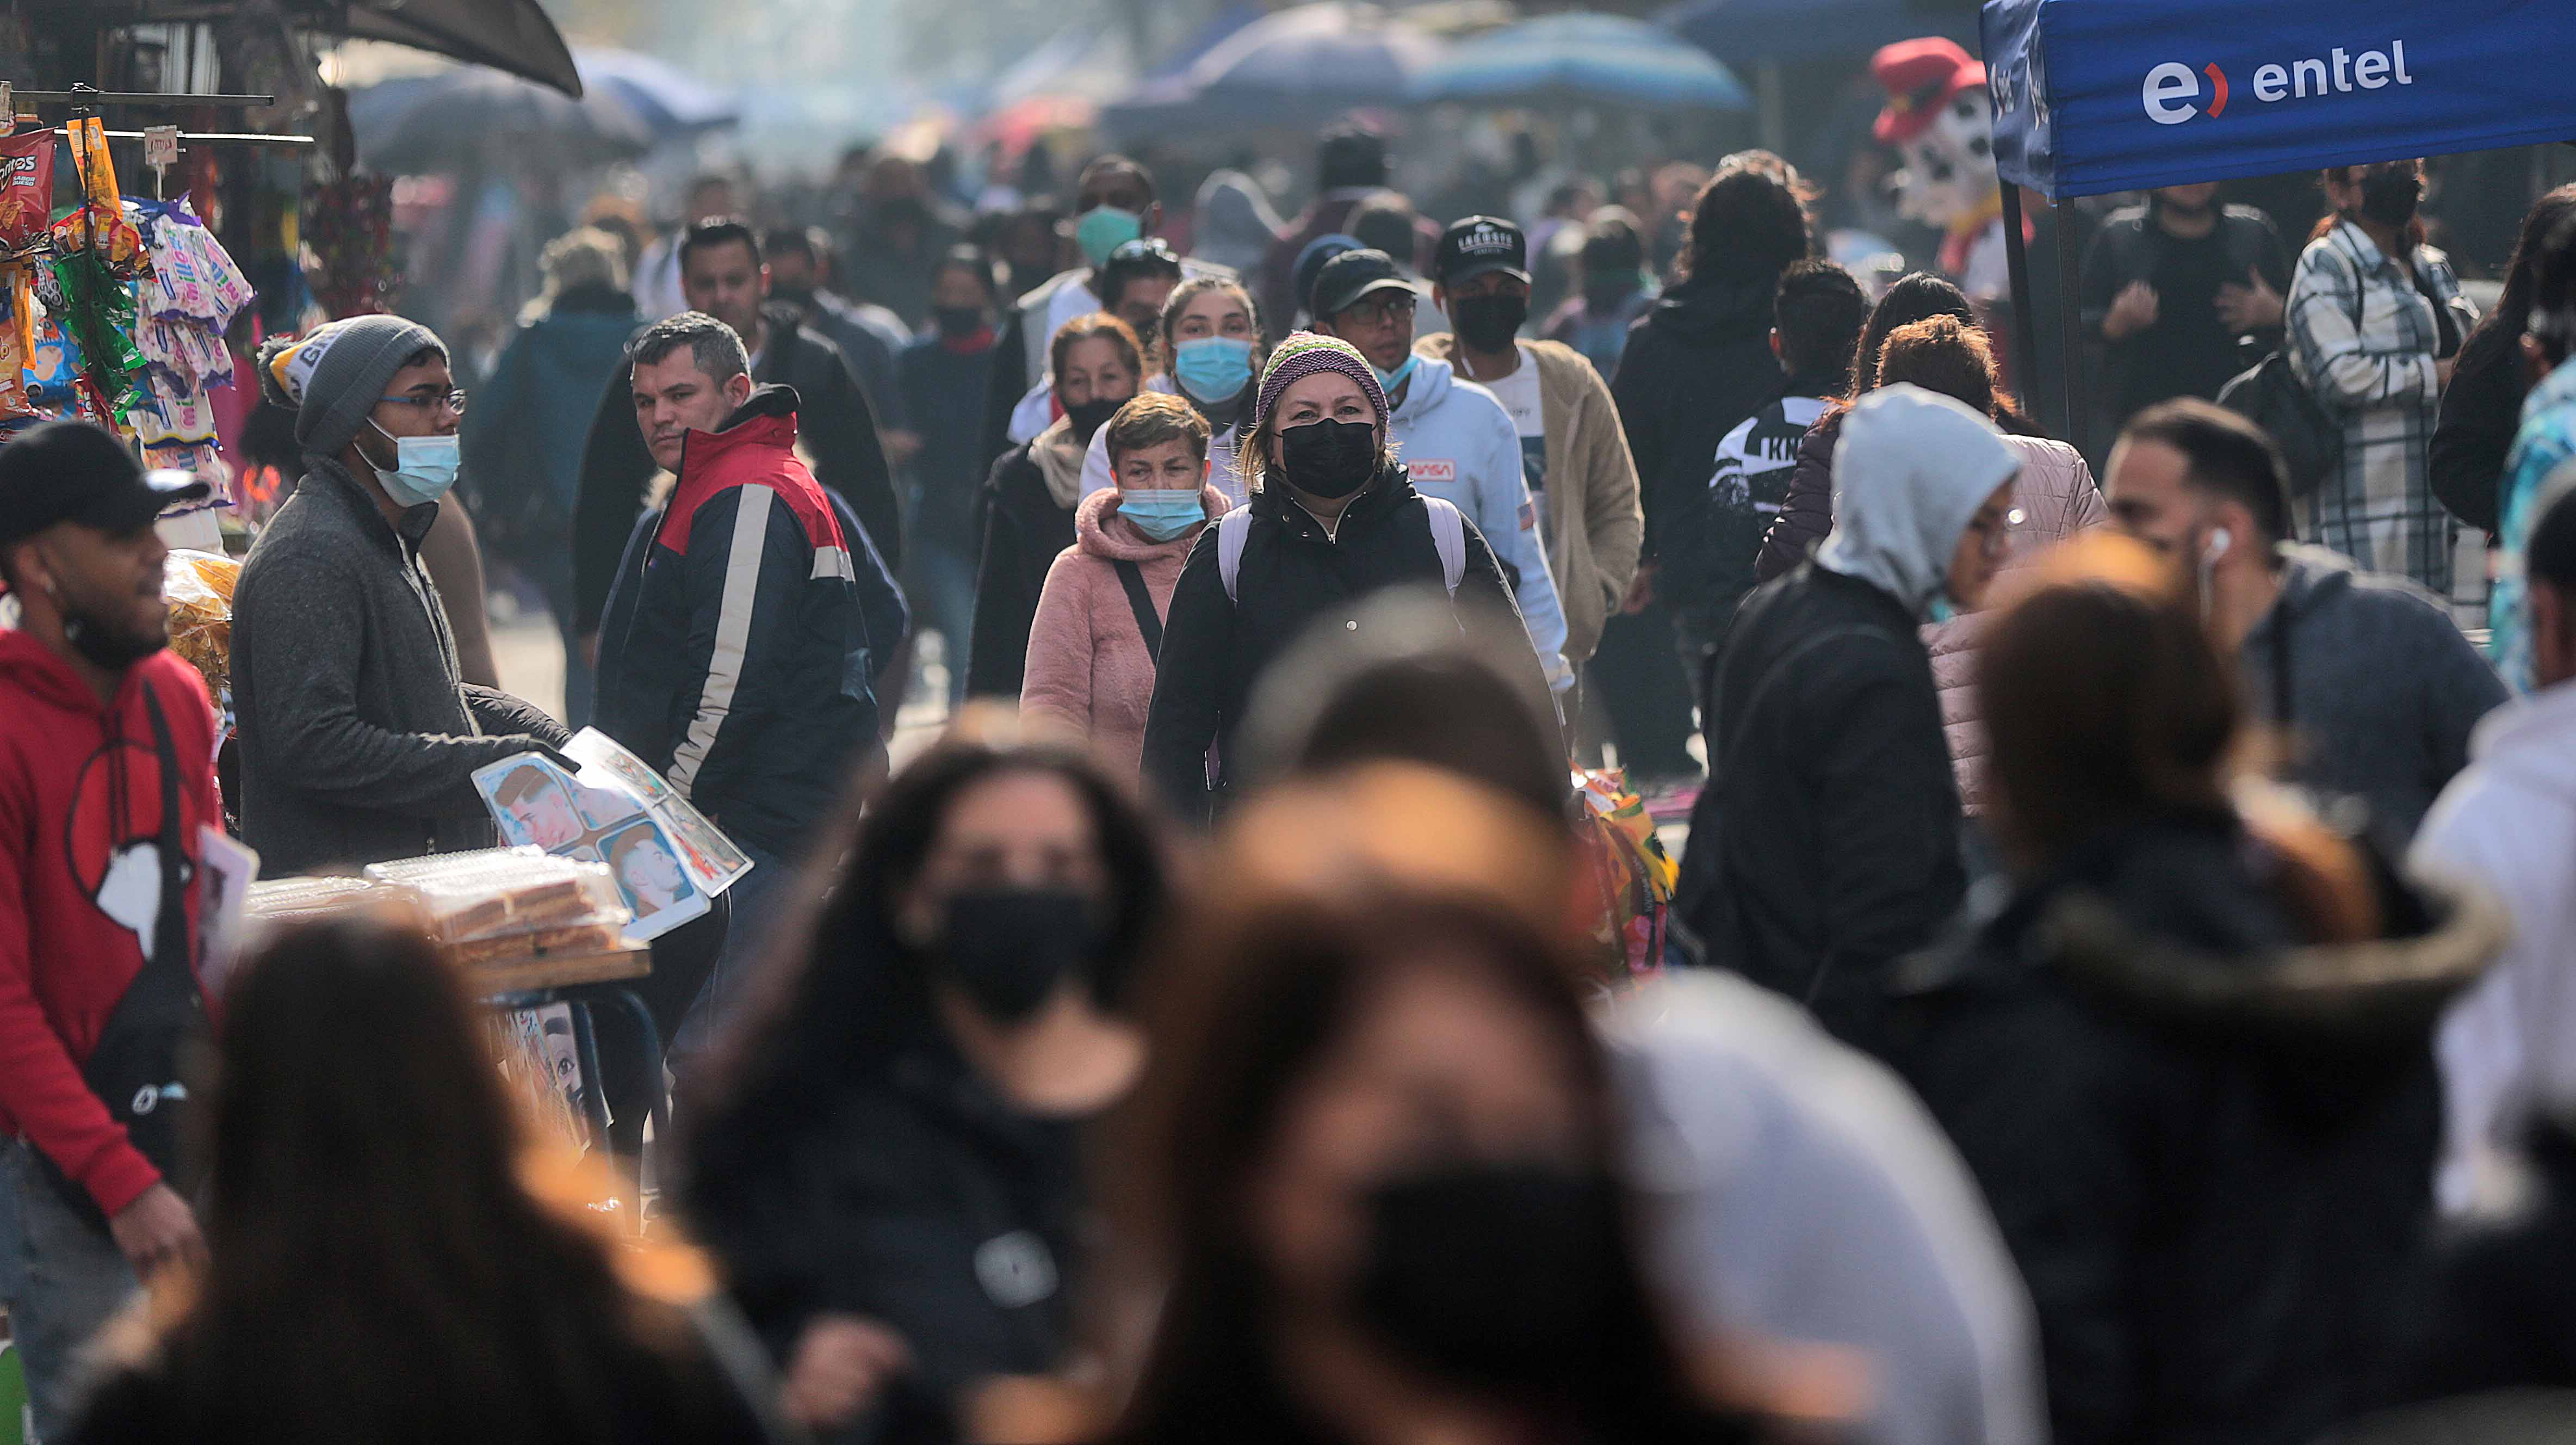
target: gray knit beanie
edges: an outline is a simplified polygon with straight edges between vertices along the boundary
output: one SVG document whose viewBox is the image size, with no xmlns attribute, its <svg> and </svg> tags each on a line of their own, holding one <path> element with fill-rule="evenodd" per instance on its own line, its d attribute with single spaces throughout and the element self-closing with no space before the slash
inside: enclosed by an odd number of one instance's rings
<svg viewBox="0 0 2576 1445">
<path fill-rule="evenodd" d="M 306 455 L 336 457 L 356 436 L 394 376 L 415 354 L 428 349 L 444 359 L 449 354 L 437 335 L 417 322 L 389 314 L 370 314 L 326 323 L 301 337 L 273 339 L 261 347 L 258 370 L 263 393 L 271 403 L 297 411 L 295 436 Z"/>
</svg>

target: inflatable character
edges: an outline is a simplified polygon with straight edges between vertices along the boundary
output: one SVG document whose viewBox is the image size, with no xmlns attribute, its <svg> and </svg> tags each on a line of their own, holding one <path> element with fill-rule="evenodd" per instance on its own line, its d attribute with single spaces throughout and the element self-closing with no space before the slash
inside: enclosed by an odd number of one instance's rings
<svg viewBox="0 0 2576 1445">
<path fill-rule="evenodd" d="M 1903 214 L 1945 232 L 1938 265 L 1976 301 L 1989 304 L 2007 297 L 2009 288 L 2000 186 L 1993 156 L 1993 114 L 1985 67 L 1948 38 L 1929 37 L 1890 44 L 1874 54 L 1870 71 L 1890 97 L 1873 126 L 1876 139 L 1899 150 L 1905 167 L 1895 179 Z"/>
</svg>

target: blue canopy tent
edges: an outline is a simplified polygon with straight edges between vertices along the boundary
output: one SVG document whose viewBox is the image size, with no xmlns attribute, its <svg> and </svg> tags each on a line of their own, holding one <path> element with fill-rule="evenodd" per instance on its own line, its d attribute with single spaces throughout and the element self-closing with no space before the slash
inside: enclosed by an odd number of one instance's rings
<svg viewBox="0 0 2576 1445">
<path fill-rule="evenodd" d="M 2023 356 L 2034 355 L 2018 183 L 2054 199 L 2415 156 L 2491 149 L 2576 137 L 2576 20 L 2563 0 L 2267 0 L 2255 11 L 2240 0 L 1984 0 L 1980 34 L 1996 113 L 1995 144 Z M 2059 258 L 2065 296 L 2076 295 L 2071 227 L 2059 225 Z M 2068 358 L 2080 356 L 2072 304 L 2063 308 Z M 2075 416 L 2075 366 L 2068 366 L 2068 410 Z"/>
</svg>

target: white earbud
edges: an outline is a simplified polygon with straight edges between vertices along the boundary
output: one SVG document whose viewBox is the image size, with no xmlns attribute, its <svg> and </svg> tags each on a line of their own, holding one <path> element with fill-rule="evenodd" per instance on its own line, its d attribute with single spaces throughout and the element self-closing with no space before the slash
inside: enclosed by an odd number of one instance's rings
<svg viewBox="0 0 2576 1445">
<path fill-rule="evenodd" d="M 2209 533 L 2205 542 L 2201 559 L 2204 565 L 2214 564 L 2230 550 L 2233 541 L 2231 532 L 2225 528 L 2216 528 Z"/>
</svg>

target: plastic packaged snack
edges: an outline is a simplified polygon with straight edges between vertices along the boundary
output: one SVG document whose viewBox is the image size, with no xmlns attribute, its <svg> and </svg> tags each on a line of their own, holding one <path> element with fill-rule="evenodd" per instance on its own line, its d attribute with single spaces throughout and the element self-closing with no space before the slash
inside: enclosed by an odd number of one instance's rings
<svg viewBox="0 0 2576 1445">
<path fill-rule="evenodd" d="M 52 131 L 42 130 L 0 139 L 0 252 L 21 251 L 44 235 L 50 218 L 55 147 Z"/>
<path fill-rule="evenodd" d="M 601 923 L 620 930 L 632 917 L 604 864 L 540 854 L 530 857 L 514 851 L 500 857 L 488 852 L 412 861 L 414 867 L 374 870 L 410 887 L 419 897 L 433 937 L 442 944 L 453 945 Z"/>
<path fill-rule="evenodd" d="M 169 608 L 168 630 L 170 646 L 203 675 L 210 695 L 221 705 L 228 696 L 230 636 L 233 596 L 241 565 L 232 559 L 204 552 L 184 549 L 170 552 L 165 562 L 164 595 Z"/>
<path fill-rule="evenodd" d="M 407 906 L 414 901 L 409 891 L 397 885 L 363 877 L 321 876 L 257 881 L 249 885 L 244 894 L 244 918 L 272 926 L 305 919 L 337 915 L 355 909 L 388 904 Z"/>
</svg>

